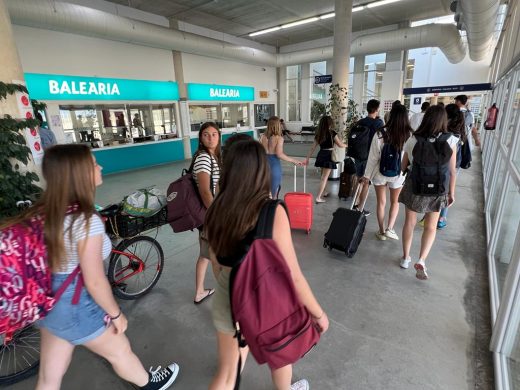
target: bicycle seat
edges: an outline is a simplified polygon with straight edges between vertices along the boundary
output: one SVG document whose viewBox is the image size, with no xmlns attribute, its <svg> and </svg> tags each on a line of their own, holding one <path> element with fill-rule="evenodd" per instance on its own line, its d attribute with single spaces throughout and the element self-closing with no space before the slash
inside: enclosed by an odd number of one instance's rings
<svg viewBox="0 0 520 390">
<path fill-rule="evenodd" d="M 112 204 L 114 205 L 110 205 L 99 211 L 99 214 L 104 217 L 110 217 L 119 214 L 120 210 L 120 205 L 118 204 Z"/>
</svg>

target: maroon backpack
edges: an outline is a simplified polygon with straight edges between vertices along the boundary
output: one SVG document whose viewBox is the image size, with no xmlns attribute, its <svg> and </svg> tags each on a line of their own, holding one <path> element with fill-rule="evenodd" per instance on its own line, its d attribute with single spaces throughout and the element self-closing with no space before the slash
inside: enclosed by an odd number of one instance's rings
<svg viewBox="0 0 520 390">
<path fill-rule="evenodd" d="M 260 364 L 267 363 L 272 370 L 297 362 L 319 342 L 320 334 L 314 325 L 310 314 L 307 309 L 299 300 L 289 269 L 283 256 L 272 237 L 274 218 L 276 209 L 279 204 L 286 206 L 280 201 L 269 201 L 261 210 L 253 240 L 246 253 L 239 263 L 232 268 L 230 279 L 231 307 L 233 321 L 237 331 L 237 338 L 242 348 L 246 342 L 254 358 Z"/>
<path fill-rule="evenodd" d="M 195 181 L 192 172 L 193 166 L 197 156 L 195 155 L 189 169 L 184 169 L 180 178 L 170 184 L 167 191 L 167 207 L 168 221 L 174 232 L 177 233 L 195 229 L 203 225 L 206 212 L 206 208 L 203 203 L 201 198 Z M 213 176 L 211 172 L 210 179 L 210 185 L 212 190 Z"/>
</svg>

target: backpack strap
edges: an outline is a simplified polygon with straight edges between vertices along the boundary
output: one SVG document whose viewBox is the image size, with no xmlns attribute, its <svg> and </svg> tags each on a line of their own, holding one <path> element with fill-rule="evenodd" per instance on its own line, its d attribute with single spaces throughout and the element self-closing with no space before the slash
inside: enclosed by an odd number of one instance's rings
<svg viewBox="0 0 520 390">
<path fill-rule="evenodd" d="M 284 209 L 288 214 L 286 206 L 284 202 L 280 200 L 274 200 L 270 199 L 266 203 L 262 208 L 259 215 L 254 237 L 254 239 L 259 239 L 263 238 L 267 239 L 271 239 L 273 235 L 273 228 L 275 215 L 277 206 L 279 205 L 283 206 Z"/>
<path fill-rule="evenodd" d="M 79 303 L 80 295 L 84 284 L 83 279 L 81 272 L 79 264 L 68 276 L 56 292 L 54 296 L 55 300 L 58 301 L 66 290 L 77 277 L 78 279 L 71 304 L 75 305 Z"/>
</svg>

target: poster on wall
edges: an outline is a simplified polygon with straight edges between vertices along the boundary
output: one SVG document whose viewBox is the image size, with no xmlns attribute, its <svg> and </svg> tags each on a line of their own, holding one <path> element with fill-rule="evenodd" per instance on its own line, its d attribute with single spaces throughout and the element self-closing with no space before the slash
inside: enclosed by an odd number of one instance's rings
<svg viewBox="0 0 520 390">
<path fill-rule="evenodd" d="M 384 100 L 383 106 L 384 112 L 387 112 L 391 110 L 394 100 Z"/>
<path fill-rule="evenodd" d="M 40 166 L 43 158 L 43 150 L 39 133 L 37 128 L 25 128 L 24 133 L 26 142 L 31 151 L 34 163 Z M 32 105 L 28 93 L 16 92 L 15 95 L 19 113 L 18 118 L 23 119 L 32 119 L 34 118 Z M 25 85 L 25 82 L 18 80 L 13 80 L 13 84 Z"/>
</svg>

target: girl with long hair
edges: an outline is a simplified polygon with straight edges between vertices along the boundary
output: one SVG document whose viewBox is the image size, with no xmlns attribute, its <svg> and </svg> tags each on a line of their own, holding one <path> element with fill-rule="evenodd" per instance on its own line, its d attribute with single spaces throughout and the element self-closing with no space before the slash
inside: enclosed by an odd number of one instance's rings
<svg viewBox="0 0 520 390">
<path fill-rule="evenodd" d="M 404 153 L 402 161 L 402 172 L 411 171 L 413 162 L 413 151 L 419 137 L 432 141 L 442 136 L 451 149 L 451 156 L 449 162 L 449 177 L 448 194 L 435 196 L 417 195 L 413 193 L 412 174 L 408 173 L 403 189 L 399 197 L 399 202 L 405 204 L 405 221 L 402 234 L 403 255 L 400 264 L 401 268 L 407 269 L 411 261 L 410 252 L 413 236 L 413 231 L 417 221 L 417 213 L 425 213 L 424 224 L 424 229 L 422 234 L 419 258 L 414 266 L 417 278 L 423 280 L 428 278 L 425 262 L 435 239 L 440 210 L 453 204 L 455 200 L 456 164 L 457 145 L 459 141 L 457 137 L 447 134 L 447 117 L 446 110 L 442 107 L 436 105 L 428 108 L 419 127 L 407 141 L 404 146 Z"/>
<path fill-rule="evenodd" d="M 217 193 L 219 188 L 221 157 L 221 133 L 219 128 L 215 122 L 206 122 L 200 128 L 198 137 L 199 141 L 198 148 L 194 155 L 192 160 L 193 174 L 200 197 L 205 207 L 208 209 L 212 203 Z M 200 304 L 214 293 L 215 289 L 206 289 L 204 286 L 205 277 L 208 266 L 210 262 L 209 257 L 209 246 L 203 232 L 203 226 L 198 227 L 200 252 L 196 265 L 195 291 L 194 304 Z"/>
<path fill-rule="evenodd" d="M 329 116 L 323 116 L 320 120 L 317 131 L 315 135 L 314 142 L 306 158 L 306 164 L 307 166 L 310 158 L 318 145 L 320 148 L 315 162 L 315 166 L 321 168 L 321 173 L 320 186 L 315 200 L 317 204 L 326 202 L 322 197 L 326 197 L 330 194 L 325 191 L 327 181 L 332 169 L 336 169 L 338 163 L 332 160 L 332 152 L 334 145 L 336 145 L 341 148 L 346 148 L 346 146 L 340 139 L 337 134 L 333 129 L 334 125 L 333 119 Z"/>
<path fill-rule="evenodd" d="M 367 183 L 372 182 L 375 188 L 377 203 L 377 217 L 379 229 L 375 236 L 380 240 L 385 240 L 388 238 L 398 240 L 399 238 L 394 229 L 395 222 L 398 214 L 399 208 L 398 200 L 404 181 L 404 176 L 399 171 L 399 175 L 392 177 L 384 176 L 380 171 L 381 152 L 385 144 L 389 145 L 402 156 L 404 144 L 410 137 L 413 131 L 409 122 L 406 106 L 400 105 L 393 109 L 389 120 L 384 127 L 378 131 L 372 140 L 366 169 L 362 182 Z M 386 200 L 386 187 L 388 187 L 390 192 L 390 207 L 387 228 L 384 228 Z"/>
<path fill-rule="evenodd" d="M 104 272 L 103 259 L 110 255 L 111 241 L 105 233 L 103 221 L 94 211 L 95 189 L 102 183 L 101 166 L 97 164 L 88 147 L 83 145 L 72 144 L 54 146 L 46 150 L 41 169 L 48 185 L 41 198 L 34 206 L 18 216 L 3 223 L 0 229 L 17 223 L 30 221 L 33 216 L 44 215 L 44 232 L 53 292 L 57 291 L 68 277 L 79 265 L 84 282 L 78 304 L 73 305 L 72 301 L 78 280 L 70 284 L 52 310 L 38 324 L 41 334 L 41 341 L 39 375 L 36 390 L 58 390 L 72 358 L 75 346 L 81 345 L 110 362 L 115 372 L 123 379 L 143 389 L 149 390 L 166 389 L 173 383 L 180 367 L 174 363 L 163 369 L 147 372 L 133 351 L 126 336 L 127 320 L 113 296 L 111 287 Z"/>
<path fill-rule="evenodd" d="M 448 132 L 450 132 L 455 136 L 459 138 L 457 149 L 456 174 L 458 174 L 460 170 L 461 158 L 461 149 L 464 144 L 468 142 L 467 138 L 464 114 L 456 104 L 448 104 L 445 108 L 447 114 L 448 120 Z M 447 227 L 448 206 L 441 209 L 439 220 L 437 224 L 437 229 L 441 230 Z"/>
<path fill-rule="evenodd" d="M 210 246 L 214 273 L 217 280 L 217 286 L 213 304 L 213 321 L 216 328 L 219 360 L 218 369 L 210 385 L 210 390 L 230 390 L 234 388 L 240 353 L 244 364 L 248 351 L 246 347 L 239 350 L 231 314 L 229 284 L 230 273 L 233 266 L 237 264 L 246 252 L 261 211 L 270 201 L 270 185 L 269 168 L 264 148 L 257 141 L 237 141 L 226 152 L 223 165 L 223 175 L 221 180 L 219 193 L 207 213 L 205 230 Z M 322 333 L 328 329 L 328 318 L 314 296 L 299 266 L 292 241 L 289 221 L 284 208 L 278 204 L 273 225 L 273 245 L 277 246 L 284 258 L 291 272 L 295 287 L 301 302 L 313 316 L 313 322 Z M 307 380 L 301 380 L 291 386 L 292 366 L 289 365 L 271 372 L 276 390 L 305 390 L 309 388 Z"/>
<path fill-rule="evenodd" d="M 282 169 L 280 160 L 288 161 L 296 165 L 303 165 L 303 162 L 288 156 L 284 153 L 283 148 L 284 139 L 283 137 L 281 123 L 279 118 L 275 116 L 268 119 L 266 132 L 260 136 L 260 142 L 266 151 L 271 173 L 271 195 L 273 199 L 277 199 L 281 188 L 282 174 Z"/>
</svg>

